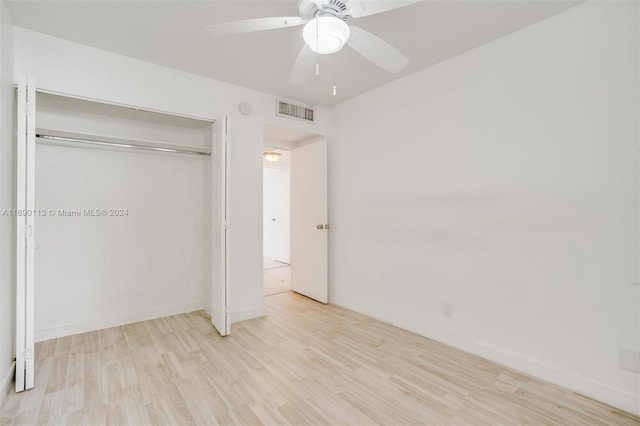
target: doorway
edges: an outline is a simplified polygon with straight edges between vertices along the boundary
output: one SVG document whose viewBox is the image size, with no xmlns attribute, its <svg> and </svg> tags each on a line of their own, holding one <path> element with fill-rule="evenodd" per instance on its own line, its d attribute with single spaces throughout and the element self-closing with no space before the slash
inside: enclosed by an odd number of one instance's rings
<svg viewBox="0 0 640 426">
<path fill-rule="evenodd" d="M 291 154 L 290 150 L 277 149 L 265 145 L 265 152 L 270 154 L 263 156 L 263 277 L 264 297 L 277 294 L 291 290 L 290 246 L 290 176 Z"/>
<path fill-rule="evenodd" d="M 327 304 L 328 281 L 327 276 L 327 241 L 328 235 L 326 171 L 327 162 L 326 149 L 326 139 L 320 135 L 275 126 L 265 125 L 264 132 L 263 172 L 263 281 L 264 295 L 269 296 L 293 291 Z"/>
</svg>

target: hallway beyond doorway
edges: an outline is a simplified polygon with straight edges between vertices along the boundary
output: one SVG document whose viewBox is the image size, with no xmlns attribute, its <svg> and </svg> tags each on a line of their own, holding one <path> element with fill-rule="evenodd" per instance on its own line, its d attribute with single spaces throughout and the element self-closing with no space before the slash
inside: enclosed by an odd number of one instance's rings
<svg viewBox="0 0 640 426">
<path fill-rule="evenodd" d="M 291 272 L 290 265 L 281 262 L 266 258 L 264 258 L 263 263 L 264 296 L 268 296 L 281 293 L 286 292 L 291 290 Z"/>
</svg>

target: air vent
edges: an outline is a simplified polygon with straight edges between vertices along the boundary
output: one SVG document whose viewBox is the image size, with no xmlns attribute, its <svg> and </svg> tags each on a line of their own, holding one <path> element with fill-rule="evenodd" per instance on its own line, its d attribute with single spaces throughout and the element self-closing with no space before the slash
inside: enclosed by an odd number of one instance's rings
<svg viewBox="0 0 640 426">
<path fill-rule="evenodd" d="M 276 115 L 299 119 L 310 122 L 314 122 L 314 111 L 311 107 L 304 105 L 292 103 L 292 102 L 280 99 L 277 99 L 277 110 Z"/>
</svg>

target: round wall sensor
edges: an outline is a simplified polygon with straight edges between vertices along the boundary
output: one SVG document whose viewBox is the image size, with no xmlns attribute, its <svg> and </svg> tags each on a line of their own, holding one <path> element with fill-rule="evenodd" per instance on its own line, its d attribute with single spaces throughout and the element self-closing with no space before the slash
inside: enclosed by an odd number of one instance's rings
<svg viewBox="0 0 640 426">
<path fill-rule="evenodd" d="M 241 102 L 238 107 L 239 107 L 239 111 L 244 115 L 247 116 L 251 114 L 252 112 L 252 105 L 247 102 Z"/>
</svg>

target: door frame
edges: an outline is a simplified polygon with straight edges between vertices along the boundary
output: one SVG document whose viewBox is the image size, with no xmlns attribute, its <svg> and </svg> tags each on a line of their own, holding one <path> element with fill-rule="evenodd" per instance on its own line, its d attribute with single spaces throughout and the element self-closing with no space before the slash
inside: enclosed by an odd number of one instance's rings
<svg viewBox="0 0 640 426">
<path fill-rule="evenodd" d="M 329 141 L 326 136 L 303 131 L 313 136 L 308 139 L 298 142 L 288 142 L 270 139 L 268 139 L 263 136 L 263 151 L 267 146 L 273 149 L 289 151 L 293 152 L 296 148 L 311 144 L 320 141 Z M 264 242 L 261 238 L 261 245 L 260 247 L 263 255 L 262 257 L 264 260 Z M 284 126 L 269 124 L 271 123 L 265 123 L 274 127 L 279 127 L 285 129 L 291 129 Z M 292 250 L 293 246 L 290 242 L 290 262 L 293 255 Z M 290 192 L 290 212 L 293 202 L 293 197 Z M 264 188 L 264 173 L 262 174 L 262 188 Z M 261 289 L 264 290 L 264 273 Z M 264 212 L 264 200 L 262 203 L 262 212 Z M 292 218 L 290 213 L 290 228 L 291 226 Z M 264 229 L 262 229 L 262 236 L 264 239 Z M 327 200 L 328 198 L 328 182 L 327 184 Z M 291 189 L 292 181 L 290 180 L 290 191 Z M 328 293 L 328 281 L 327 283 L 327 295 Z M 264 165 L 261 169 L 264 171 Z M 290 175 L 290 179 L 293 177 Z M 327 271 L 327 277 L 328 275 L 328 269 Z"/>
</svg>

